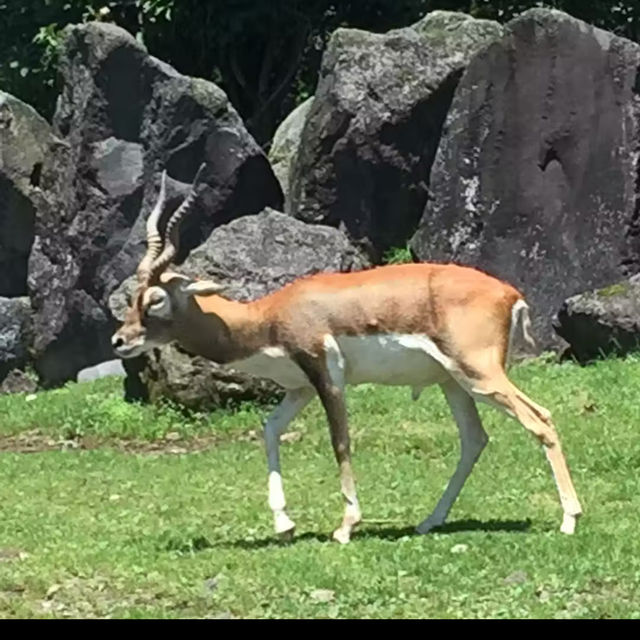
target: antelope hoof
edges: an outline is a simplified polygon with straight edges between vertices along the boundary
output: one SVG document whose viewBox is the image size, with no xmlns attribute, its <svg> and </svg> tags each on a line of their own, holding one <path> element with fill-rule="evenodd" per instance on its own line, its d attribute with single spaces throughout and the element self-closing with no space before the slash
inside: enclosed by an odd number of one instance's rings
<svg viewBox="0 0 640 640">
<path fill-rule="evenodd" d="M 346 544 L 350 542 L 350 535 L 351 533 L 350 528 L 340 527 L 333 532 L 333 539 L 341 544 Z"/>
<path fill-rule="evenodd" d="M 443 520 L 435 519 L 429 517 L 419 524 L 416 528 L 416 533 L 422 535 L 429 533 L 433 529 L 441 525 L 445 522 Z"/>
<path fill-rule="evenodd" d="M 275 519 L 275 532 L 282 541 L 290 541 L 293 537 L 295 529 L 295 523 L 284 513 L 279 513 Z"/>
<path fill-rule="evenodd" d="M 577 516 L 574 515 L 564 514 L 562 524 L 560 530 L 563 534 L 572 535 L 575 531 L 576 526 Z"/>
<path fill-rule="evenodd" d="M 292 541 L 294 537 L 295 530 L 295 526 L 290 529 L 285 531 L 279 532 L 278 533 L 278 537 L 280 541 L 284 543 L 288 543 Z"/>
</svg>

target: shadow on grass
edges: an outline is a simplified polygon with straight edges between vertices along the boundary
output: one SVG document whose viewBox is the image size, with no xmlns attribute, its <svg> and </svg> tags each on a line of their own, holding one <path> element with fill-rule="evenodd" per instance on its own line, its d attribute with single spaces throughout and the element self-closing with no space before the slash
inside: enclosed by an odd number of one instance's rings
<svg viewBox="0 0 640 640">
<path fill-rule="evenodd" d="M 287 541 L 278 539 L 275 535 L 257 540 L 240 540 L 220 542 L 213 546 L 224 548 L 232 548 L 248 550 L 252 550 L 268 548 L 274 548 L 290 546 L 300 542 L 309 541 L 315 541 L 325 543 L 331 541 L 331 535 L 321 533 L 308 532 L 300 534 L 296 534 L 292 539 Z"/>
<path fill-rule="evenodd" d="M 161 536 L 156 546 L 157 550 L 163 552 L 167 551 L 174 552 L 181 554 L 190 554 L 207 550 L 217 546 L 204 536 L 197 536 L 181 538 L 176 536 Z"/>
<path fill-rule="evenodd" d="M 493 532 L 523 532 L 529 530 L 531 526 L 531 520 L 492 520 L 484 521 L 468 519 L 446 523 L 439 527 L 434 528 L 430 533 L 445 534 L 474 531 Z M 387 527 L 382 528 L 372 527 L 366 527 L 366 525 L 357 531 L 356 535 L 359 537 L 370 538 L 389 539 L 394 540 L 406 537 L 421 537 L 416 532 L 414 526 L 401 528 Z"/>
<path fill-rule="evenodd" d="M 494 520 L 482 521 L 469 519 L 451 522 L 434 529 L 431 533 L 445 534 L 474 531 L 519 533 L 527 531 L 531 528 L 531 520 Z M 333 541 L 331 535 L 313 532 L 307 532 L 293 536 L 293 540 L 287 541 L 279 540 L 276 535 L 256 540 L 240 540 L 220 542 L 211 545 L 212 547 L 233 548 L 249 550 L 284 547 L 307 541 L 315 541 L 324 543 Z M 416 533 L 415 526 L 399 527 L 377 527 L 364 524 L 356 530 L 352 539 L 355 543 L 359 539 L 397 540 L 408 537 L 427 538 L 429 534 L 422 536 Z"/>
</svg>

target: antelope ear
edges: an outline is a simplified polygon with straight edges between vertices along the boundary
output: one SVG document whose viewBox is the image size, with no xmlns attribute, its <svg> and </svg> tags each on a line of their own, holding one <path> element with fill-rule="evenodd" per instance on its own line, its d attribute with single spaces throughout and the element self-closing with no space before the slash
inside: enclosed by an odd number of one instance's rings
<svg viewBox="0 0 640 640">
<path fill-rule="evenodd" d="M 193 281 L 181 287 L 182 292 L 189 295 L 208 295 L 221 292 L 227 288 L 225 285 L 208 280 L 200 280 L 196 281 Z"/>
<path fill-rule="evenodd" d="M 171 270 L 167 269 L 166 271 L 160 274 L 159 279 L 161 283 L 166 284 L 170 282 L 171 280 L 176 279 L 185 280 L 189 280 L 189 278 Z"/>
</svg>

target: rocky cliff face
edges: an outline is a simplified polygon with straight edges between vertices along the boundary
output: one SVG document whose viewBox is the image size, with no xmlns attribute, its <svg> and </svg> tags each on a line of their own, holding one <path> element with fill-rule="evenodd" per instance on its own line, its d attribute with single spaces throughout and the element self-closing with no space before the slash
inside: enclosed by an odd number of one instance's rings
<svg viewBox="0 0 640 640">
<path fill-rule="evenodd" d="M 484 269 L 520 287 L 532 305 L 534 334 L 541 348 L 555 345 L 550 319 L 565 298 L 575 293 L 602 286 L 640 268 L 640 250 L 638 214 L 638 150 L 640 143 L 640 99 L 637 75 L 640 64 L 640 46 L 590 26 L 555 10 L 530 10 L 508 24 L 504 37 L 474 56 L 457 88 L 431 175 L 431 194 L 411 246 L 419 260 L 456 261 Z"/>
<path fill-rule="evenodd" d="M 0 91 L 0 296 L 13 297 L 27 294 L 27 263 L 33 240 L 37 201 L 37 189 L 40 183 L 43 162 L 51 140 L 51 126 L 29 106 L 7 93 Z"/>
<path fill-rule="evenodd" d="M 127 32 L 110 24 L 92 23 L 67 29 L 61 61 L 63 88 L 54 120 L 55 143 L 45 161 L 42 179 L 42 197 L 36 222 L 36 238 L 29 262 L 29 289 L 34 309 L 36 368 L 45 384 L 55 384 L 74 377 L 81 368 L 112 357 L 109 341 L 113 323 L 107 308 L 108 295 L 133 271 L 144 250 L 144 220 L 156 197 L 159 175 L 165 167 L 169 175 L 170 210 L 185 193 L 201 162 L 207 162 L 195 209 L 183 227 L 181 260 L 208 236 L 213 227 L 240 215 L 256 213 L 266 206 L 281 207 L 282 192 L 268 162 L 224 94 L 214 83 L 179 75 L 173 68 L 154 58 Z"/>
<path fill-rule="evenodd" d="M 298 153 L 290 178 L 287 212 L 306 222 L 328 224 L 343 229 L 368 252 L 372 260 L 379 261 L 388 248 L 405 246 L 416 227 L 426 204 L 431 166 L 455 89 L 463 71 L 475 53 L 499 36 L 503 30 L 497 23 L 474 19 L 464 14 L 438 11 L 429 14 L 415 25 L 383 34 L 375 34 L 353 29 L 338 29 L 332 36 L 324 55 L 317 90 L 304 124 Z"/>
</svg>

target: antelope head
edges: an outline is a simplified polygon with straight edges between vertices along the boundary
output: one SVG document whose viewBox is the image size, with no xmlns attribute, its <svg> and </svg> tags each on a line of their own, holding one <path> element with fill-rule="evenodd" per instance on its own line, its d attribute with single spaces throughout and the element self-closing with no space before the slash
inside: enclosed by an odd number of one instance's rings
<svg viewBox="0 0 640 640">
<path fill-rule="evenodd" d="M 159 234 L 158 227 L 166 200 L 166 170 L 162 173 L 160 190 L 157 201 L 146 223 L 147 239 L 147 251 L 139 264 L 136 272 L 138 285 L 126 312 L 124 322 L 112 337 L 112 345 L 115 352 L 120 358 L 131 358 L 172 341 L 176 334 L 176 326 L 194 294 L 205 295 L 218 292 L 225 287 L 210 281 L 195 281 L 175 273 L 166 273 L 167 269 L 177 254 L 179 243 L 179 224 L 193 206 L 196 198 L 196 187 L 205 164 L 198 171 L 188 194 L 182 203 L 170 217 L 165 227 L 164 238 Z"/>
</svg>

